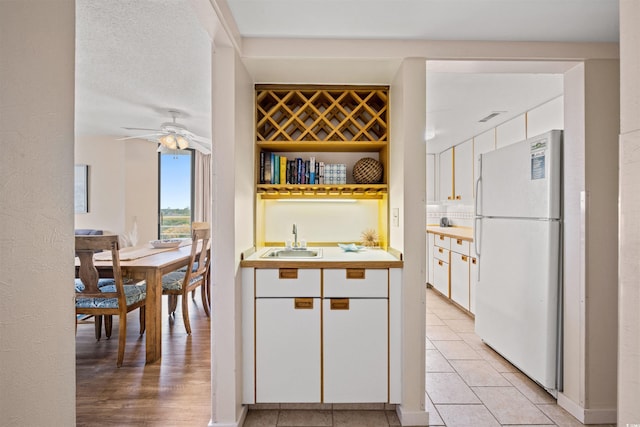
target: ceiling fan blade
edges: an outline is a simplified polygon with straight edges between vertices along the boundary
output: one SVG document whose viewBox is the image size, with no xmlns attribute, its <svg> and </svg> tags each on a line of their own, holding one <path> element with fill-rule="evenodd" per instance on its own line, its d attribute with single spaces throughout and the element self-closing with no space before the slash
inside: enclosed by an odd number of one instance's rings
<svg viewBox="0 0 640 427">
<path fill-rule="evenodd" d="M 156 128 L 157 129 L 145 128 L 127 127 L 122 127 L 122 129 L 131 130 L 138 130 L 151 131 L 160 132 L 160 130 Z"/>
<path fill-rule="evenodd" d="M 165 134 L 157 132 L 156 133 L 140 135 L 127 137 L 126 137 L 115 139 L 120 141 L 120 140 L 139 139 L 147 139 L 148 137 L 157 136 L 161 136 Z"/>
<path fill-rule="evenodd" d="M 211 144 L 205 143 L 202 142 L 194 139 L 190 139 L 190 143 L 191 147 L 192 148 L 201 152 L 204 154 L 211 154 Z"/>
</svg>

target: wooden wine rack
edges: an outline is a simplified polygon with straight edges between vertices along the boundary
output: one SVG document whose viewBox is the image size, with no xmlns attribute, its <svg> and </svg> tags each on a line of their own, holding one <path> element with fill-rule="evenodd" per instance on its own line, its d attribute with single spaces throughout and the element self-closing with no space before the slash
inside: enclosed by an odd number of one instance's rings
<svg viewBox="0 0 640 427">
<path fill-rule="evenodd" d="M 261 151 L 278 153 L 292 152 L 302 156 L 308 152 L 327 152 L 376 153 L 385 171 L 388 157 L 388 122 L 389 118 L 388 103 L 389 87 L 385 86 L 281 85 L 256 85 L 256 177 L 260 174 L 259 155 Z M 385 173 L 381 184 L 344 184 L 340 185 L 320 184 L 264 184 L 257 180 L 256 193 L 261 199 L 278 198 L 331 198 L 384 199 L 387 192 L 387 173 Z"/>
<path fill-rule="evenodd" d="M 388 87 L 320 86 L 300 86 L 256 85 L 256 133 L 258 142 L 325 142 L 330 143 L 353 142 L 375 142 L 379 143 L 388 141 Z"/>
</svg>

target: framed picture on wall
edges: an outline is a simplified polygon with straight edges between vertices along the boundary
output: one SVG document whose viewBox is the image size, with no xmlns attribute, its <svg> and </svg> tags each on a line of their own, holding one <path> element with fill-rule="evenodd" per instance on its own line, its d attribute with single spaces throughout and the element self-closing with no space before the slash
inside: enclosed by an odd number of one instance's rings
<svg viewBox="0 0 640 427">
<path fill-rule="evenodd" d="M 74 195 L 75 213 L 88 213 L 88 165 L 75 165 L 74 176 Z"/>
</svg>

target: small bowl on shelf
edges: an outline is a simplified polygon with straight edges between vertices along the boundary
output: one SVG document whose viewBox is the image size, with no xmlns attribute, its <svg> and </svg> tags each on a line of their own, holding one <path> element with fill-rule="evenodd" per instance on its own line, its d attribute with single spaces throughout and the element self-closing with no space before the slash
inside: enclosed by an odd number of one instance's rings
<svg viewBox="0 0 640 427">
<path fill-rule="evenodd" d="M 161 248 L 175 248 L 179 247 L 182 242 L 182 239 L 164 239 L 162 240 L 153 240 L 149 242 L 152 246 L 154 248 L 160 249 Z"/>
</svg>

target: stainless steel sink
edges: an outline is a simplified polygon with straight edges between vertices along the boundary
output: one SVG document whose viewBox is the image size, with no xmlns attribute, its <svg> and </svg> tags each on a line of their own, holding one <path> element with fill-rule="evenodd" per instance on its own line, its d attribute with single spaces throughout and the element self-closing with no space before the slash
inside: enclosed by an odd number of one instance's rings
<svg viewBox="0 0 640 427">
<path fill-rule="evenodd" d="M 282 248 L 275 248 L 271 249 L 261 256 L 261 258 L 279 258 L 284 259 L 307 258 L 322 258 L 322 249 L 318 248 L 311 249 L 311 248 L 302 249 Z"/>
</svg>

